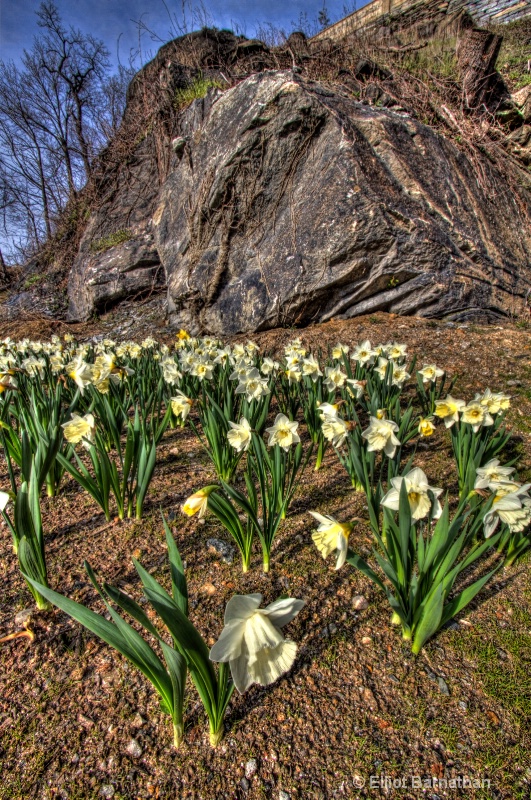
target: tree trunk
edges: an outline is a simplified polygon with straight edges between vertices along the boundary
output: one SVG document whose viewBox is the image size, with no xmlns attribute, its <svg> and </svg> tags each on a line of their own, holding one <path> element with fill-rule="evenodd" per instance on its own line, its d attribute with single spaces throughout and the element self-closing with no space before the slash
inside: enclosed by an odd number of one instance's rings
<svg viewBox="0 0 531 800">
<path fill-rule="evenodd" d="M 471 110 L 478 110 L 483 106 L 488 106 L 492 91 L 497 82 L 497 74 L 495 70 L 495 65 L 502 41 L 502 37 L 485 30 L 472 28 L 466 30 L 458 42 L 456 50 L 457 59 L 462 81 L 464 102 L 466 107 Z"/>
<path fill-rule="evenodd" d="M 9 284 L 9 277 L 7 272 L 7 268 L 5 263 L 1 249 L 0 250 L 0 286 L 5 286 Z"/>
</svg>

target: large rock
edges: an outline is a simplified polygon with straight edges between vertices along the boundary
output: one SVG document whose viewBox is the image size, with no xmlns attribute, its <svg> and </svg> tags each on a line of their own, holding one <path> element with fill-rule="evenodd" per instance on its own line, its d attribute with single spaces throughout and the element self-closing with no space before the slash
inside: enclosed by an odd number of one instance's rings
<svg viewBox="0 0 531 800">
<path fill-rule="evenodd" d="M 398 313 L 450 318 L 494 317 L 514 313 L 529 287 L 531 256 L 531 212 L 528 196 L 508 191 L 506 179 L 485 159 L 478 171 L 452 143 L 404 113 L 364 105 L 345 95 L 287 71 L 254 74 L 227 91 L 212 91 L 205 100 L 195 102 L 182 116 L 180 134 L 187 142 L 182 152 L 172 154 L 168 176 L 146 206 L 150 218 L 139 227 L 140 236 L 149 235 L 149 253 L 157 253 L 166 274 L 170 322 L 190 329 L 225 334 L 352 316 L 382 309 Z M 70 295 L 73 316 L 87 316 L 91 301 L 84 289 L 94 257 L 86 250 L 73 270 Z M 103 256 L 98 256 L 99 303 L 106 289 L 101 277 Z M 111 260 L 112 274 L 130 274 Z M 116 297 L 114 277 L 109 284 Z M 125 253 L 128 242 L 116 249 Z"/>
</svg>

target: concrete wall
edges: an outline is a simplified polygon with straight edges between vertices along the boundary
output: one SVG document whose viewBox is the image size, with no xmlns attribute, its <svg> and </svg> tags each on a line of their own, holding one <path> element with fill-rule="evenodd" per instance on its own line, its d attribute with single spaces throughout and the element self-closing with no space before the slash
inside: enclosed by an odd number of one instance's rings
<svg viewBox="0 0 531 800">
<path fill-rule="evenodd" d="M 419 20 L 426 17 L 427 12 L 435 11 L 437 15 L 452 14 L 462 9 L 468 11 L 479 25 L 505 23 L 531 15 L 531 0 L 441 0 L 435 3 L 424 0 L 372 0 L 372 2 L 322 31 L 313 37 L 312 41 L 323 39 L 340 39 L 353 32 L 370 27 L 379 22 L 384 25 L 386 18 L 397 18 L 407 10 L 408 22 L 414 22 L 417 15 Z"/>
</svg>

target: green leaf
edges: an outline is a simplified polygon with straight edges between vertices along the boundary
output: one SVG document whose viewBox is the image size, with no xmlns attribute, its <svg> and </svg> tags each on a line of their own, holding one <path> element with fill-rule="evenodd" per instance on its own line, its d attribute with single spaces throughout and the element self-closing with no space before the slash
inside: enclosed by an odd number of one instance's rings
<svg viewBox="0 0 531 800">
<path fill-rule="evenodd" d="M 432 637 L 438 630 L 442 623 L 442 617 L 444 597 L 442 583 L 438 585 L 421 607 L 422 613 L 419 622 L 415 627 L 412 651 L 414 654 L 418 654 L 426 641 Z"/>
</svg>

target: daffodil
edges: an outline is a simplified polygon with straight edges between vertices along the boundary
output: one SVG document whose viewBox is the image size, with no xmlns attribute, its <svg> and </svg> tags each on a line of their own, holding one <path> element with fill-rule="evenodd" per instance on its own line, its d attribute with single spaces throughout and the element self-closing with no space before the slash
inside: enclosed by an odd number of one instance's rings
<svg viewBox="0 0 531 800">
<path fill-rule="evenodd" d="M 443 400 L 436 400 L 434 414 L 443 420 L 446 428 L 450 428 L 453 424 L 459 420 L 459 413 L 466 405 L 464 400 L 456 399 L 449 395 Z"/>
<path fill-rule="evenodd" d="M 73 411 L 71 420 L 62 424 L 65 438 L 69 443 L 74 444 L 81 442 L 86 449 L 90 449 L 94 440 L 95 428 L 95 421 L 93 415 L 89 413 L 82 417 Z"/>
<path fill-rule="evenodd" d="M 230 428 L 232 429 L 228 431 L 227 436 L 228 440 L 232 447 L 234 447 L 237 452 L 247 451 L 251 442 L 252 434 L 251 426 L 248 420 L 244 417 L 242 417 L 239 424 L 229 421 Z"/>
<path fill-rule="evenodd" d="M 297 645 L 292 641 L 285 639 L 280 630 L 297 615 L 304 605 L 304 601 L 290 598 L 277 600 L 263 609 L 259 608 L 262 598 L 261 594 L 235 595 L 227 605 L 225 613 L 225 626 L 219 638 L 210 651 L 210 659 L 215 662 L 228 662 L 236 689 L 242 693 L 254 683 L 264 686 L 272 683 L 291 668 L 296 657 Z"/>
<path fill-rule="evenodd" d="M 513 467 L 502 467 L 498 459 L 492 459 L 482 467 L 476 470 L 476 480 L 474 486 L 475 489 L 483 489 L 488 487 L 489 485 L 498 483 L 505 480 L 515 471 Z"/>
<path fill-rule="evenodd" d="M 84 390 L 93 380 L 93 366 L 84 361 L 83 356 L 79 355 L 74 361 L 68 364 L 65 368 L 68 376 L 76 383 L 80 390 L 81 394 L 83 394 Z"/>
<path fill-rule="evenodd" d="M 422 376 L 423 383 L 434 383 L 438 377 L 442 377 L 446 372 L 434 365 L 426 365 L 420 370 L 418 370 L 418 374 Z"/>
<path fill-rule="evenodd" d="M 418 431 L 421 437 L 427 437 L 432 436 L 435 430 L 435 427 L 431 420 L 427 418 L 421 418 L 419 421 Z"/>
<path fill-rule="evenodd" d="M 347 377 L 345 373 L 338 367 L 326 367 L 324 385 L 330 392 L 333 392 L 344 385 Z"/>
<path fill-rule="evenodd" d="M 170 399 L 172 410 L 176 417 L 180 418 L 184 422 L 188 415 L 192 405 L 192 400 L 179 390 L 177 390 L 177 395 Z"/>
<path fill-rule="evenodd" d="M 399 510 L 399 501 L 402 484 L 405 483 L 412 519 L 417 520 L 425 518 L 431 513 L 432 518 L 437 519 L 442 515 L 442 509 L 438 497 L 444 490 L 429 486 L 427 477 L 421 468 L 415 468 L 402 477 L 391 478 L 391 484 L 393 488 L 388 491 L 381 501 L 381 505 L 395 511 Z"/>
<path fill-rule="evenodd" d="M 277 444 L 287 452 L 292 445 L 300 442 L 300 438 L 296 432 L 299 422 L 291 421 L 283 414 L 278 414 L 275 419 L 273 426 L 265 430 L 269 435 L 268 445 L 271 447 Z"/>
<path fill-rule="evenodd" d="M 485 538 L 489 538 L 495 531 L 500 521 L 508 526 L 511 532 L 522 532 L 531 522 L 531 499 L 527 493 L 531 484 L 526 484 L 505 495 L 502 488 L 497 486 L 498 490 L 491 508 L 485 515 L 483 522 Z"/>
<path fill-rule="evenodd" d="M 348 355 L 350 348 L 346 345 L 339 343 L 332 349 L 332 357 L 335 359 L 340 359 L 344 355 Z"/>
<path fill-rule="evenodd" d="M 394 457 L 397 447 L 401 444 L 395 434 L 398 429 L 398 425 L 392 421 L 370 416 L 370 426 L 360 435 L 367 440 L 368 444 L 367 451 L 382 451 L 390 458 Z"/>
<path fill-rule="evenodd" d="M 161 366 L 163 374 L 164 381 L 171 385 L 176 385 L 183 375 L 178 369 L 177 365 L 173 358 L 168 357 L 161 360 Z"/>
<path fill-rule="evenodd" d="M 478 394 L 475 396 L 474 400 L 486 408 L 489 414 L 496 414 L 503 410 L 507 410 L 510 406 L 510 397 L 501 393 L 493 393 L 491 390 L 487 388 L 482 395 Z"/>
<path fill-rule="evenodd" d="M 322 376 L 322 372 L 320 369 L 318 362 L 312 354 L 303 360 L 302 367 L 302 371 L 303 375 L 310 377 L 313 382 L 316 382 L 319 376 Z"/>
<path fill-rule="evenodd" d="M 385 346 L 388 356 L 388 358 L 395 361 L 406 357 L 407 349 L 407 345 L 403 344 L 395 343 L 390 343 Z"/>
<path fill-rule="evenodd" d="M 348 425 L 343 419 L 337 416 L 332 415 L 323 417 L 322 428 L 323 436 L 337 448 L 341 446 L 345 440 L 348 434 Z"/>
<path fill-rule="evenodd" d="M 317 531 L 312 534 L 312 540 L 325 560 L 333 551 L 337 550 L 337 557 L 335 569 L 338 570 L 345 562 L 348 549 L 348 537 L 353 527 L 353 523 L 340 523 L 331 516 L 323 515 L 317 512 L 310 511 L 310 513 L 319 524 Z"/>
<path fill-rule="evenodd" d="M 218 488 L 215 484 L 204 488 L 196 492 L 187 499 L 181 508 L 182 512 L 188 516 L 193 516 L 197 514 L 199 518 L 202 518 L 206 512 L 208 503 L 208 498 L 212 491 Z"/>
<path fill-rule="evenodd" d="M 252 368 L 239 378 L 240 382 L 235 391 L 235 393 L 245 393 L 247 401 L 250 402 L 270 393 L 270 390 L 267 384 L 267 379 L 262 377 L 257 368 Z"/>
<path fill-rule="evenodd" d="M 493 425 L 494 421 L 492 417 L 488 412 L 487 408 L 479 402 L 473 401 L 461 409 L 461 419 L 463 423 L 470 424 L 475 434 L 482 426 L 489 426 Z"/>
<path fill-rule="evenodd" d="M 368 339 L 360 345 L 354 348 L 350 356 L 353 361 L 356 361 L 362 364 L 366 364 L 371 363 L 374 358 L 375 354 Z"/>
<path fill-rule="evenodd" d="M 403 366 L 394 365 L 392 375 L 392 384 L 401 388 L 406 380 L 410 378 L 410 375 Z"/>
</svg>

